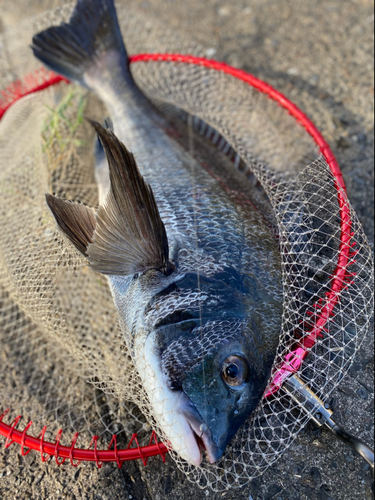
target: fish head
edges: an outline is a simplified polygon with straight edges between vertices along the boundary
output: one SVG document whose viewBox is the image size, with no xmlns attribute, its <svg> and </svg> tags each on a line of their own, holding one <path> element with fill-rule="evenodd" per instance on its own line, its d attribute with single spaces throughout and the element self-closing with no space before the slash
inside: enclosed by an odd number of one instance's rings
<svg viewBox="0 0 375 500">
<path fill-rule="evenodd" d="M 162 368 L 172 390 L 181 392 L 185 395 L 180 398 L 177 411 L 183 415 L 191 428 L 198 445 L 205 449 L 207 459 L 211 463 L 218 461 L 239 429 L 253 412 L 261 399 L 267 384 L 272 364 L 272 357 L 266 352 L 259 352 L 258 346 L 251 349 L 253 334 L 239 318 L 227 321 L 210 321 L 201 327 L 202 337 L 198 335 L 191 339 L 190 345 L 185 337 L 179 340 L 180 344 L 175 343 L 172 347 L 175 351 L 172 359 L 168 359 L 165 352 L 162 361 Z M 208 330 L 212 333 L 214 345 L 208 346 Z M 237 336 L 233 331 L 242 332 Z"/>
<path fill-rule="evenodd" d="M 183 390 L 195 408 L 199 412 L 206 427 L 201 424 L 200 428 L 206 430 L 203 440 L 209 462 L 216 462 L 223 454 L 226 448 L 239 429 L 252 413 L 262 397 L 267 379 L 257 372 L 247 349 L 238 341 L 234 340 L 220 345 L 191 370 L 187 372 L 182 384 Z M 198 434 L 198 429 L 192 428 Z"/>
<path fill-rule="evenodd" d="M 267 325 L 262 322 L 258 310 L 246 315 L 245 298 L 235 289 L 226 285 L 226 294 L 222 293 L 223 282 L 201 278 L 199 293 L 193 285 L 194 275 L 185 275 L 151 301 L 152 305 L 146 315 L 156 312 L 158 319 L 153 337 L 157 346 L 152 349 L 158 359 L 154 365 L 162 374 L 162 382 L 170 400 L 174 400 L 175 419 L 180 421 L 182 446 L 191 450 L 191 455 L 183 455 L 190 463 L 199 464 L 204 450 L 208 461 L 213 464 L 222 457 L 227 447 L 239 429 L 253 412 L 261 399 L 269 378 L 274 357 L 278 332 L 274 326 L 273 342 L 263 333 Z"/>
</svg>

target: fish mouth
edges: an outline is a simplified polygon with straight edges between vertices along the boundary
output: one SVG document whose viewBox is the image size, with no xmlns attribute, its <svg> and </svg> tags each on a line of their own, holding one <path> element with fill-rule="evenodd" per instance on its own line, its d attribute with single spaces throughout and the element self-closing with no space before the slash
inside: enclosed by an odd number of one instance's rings
<svg viewBox="0 0 375 500">
<path fill-rule="evenodd" d="M 193 437 L 195 438 L 198 449 L 205 452 L 208 462 L 212 464 L 218 461 L 224 453 L 225 449 L 219 448 L 213 440 L 211 431 L 205 421 L 204 421 L 194 405 L 185 393 L 181 391 L 180 404 L 177 410 L 185 419 L 191 429 Z"/>
</svg>

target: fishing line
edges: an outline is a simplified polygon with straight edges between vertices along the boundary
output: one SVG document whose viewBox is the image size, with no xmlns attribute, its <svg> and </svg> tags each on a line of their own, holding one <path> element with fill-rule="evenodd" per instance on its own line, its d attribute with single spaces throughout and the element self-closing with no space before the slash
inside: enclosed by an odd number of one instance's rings
<svg viewBox="0 0 375 500">
<path fill-rule="evenodd" d="M 193 118 L 190 114 L 187 121 L 188 139 L 188 149 L 191 159 L 189 162 L 191 167 L 192 177 L 192 190 L 194 202 L 193 208 L 194 210 L 194 220 L 195 242 L 195 247 L 196 253 L 198 256 L 199 247 L 197 233 L 198 233 L 197 226 L 197 202 L 196 197 L 197 193 L 196 188 L 196 184 L 194 183 L 196 162 L 194 160 L 194 141 Z M 200 336 L 202 347 L 203 345 L 203 328 L 202 307 L 201 295 L 200 278 L 200 268 L 197 258 L 196 264 L 197 280 L 197 284 L 199 296 L 198 304 L 199 310 L 199 325 L 201 333 Z M 207 398 L 204 363 L 204 351 L 202 348 L 202 379 L 204 395 L 205 407 L 207 409 Z"/>
</svg>

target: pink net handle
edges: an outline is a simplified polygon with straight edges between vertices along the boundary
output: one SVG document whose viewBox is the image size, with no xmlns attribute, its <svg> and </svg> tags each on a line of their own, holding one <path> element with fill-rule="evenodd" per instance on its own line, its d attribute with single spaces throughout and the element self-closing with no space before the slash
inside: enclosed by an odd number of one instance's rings
<svg viewBox="0 0 375 500">
<path fill-rule="evenodd" d="M 347 202 L 345 185 L 342 174 L 334 155 L 325 139 L 311 120 L 291 101 L 271 86 L 252 75 L 223 63 L 195 56 L 164 53 L 166 54 L 140 54 L 131 56 L 129 60 L 131 64 L 152 61 L 171 62 L 197 65 L 228 74 L 265 94 L 284 108 L 303 126 L 316 143 L 335 177 L 341 222 L 340 247 L 338 263 L 332 277 L 331 288 L 326 294 L 325 300 L 320 302 L 314 314 L 315 323 L 309 332 L 287 356 L 274 375 L 264 397 L 268 397 L 278 391 L 286 378 L 299 370 L 309 350 L 322 335 L 325 326 L 332 314 L 341 292 L 347 285 L 349 276 L 348 267 L 352 253 L 352 239 L 350 211 Z M 40 451 L 43 460 L 45 455 L 54 456 L 58 464 L 63 463 L 68 457 L 72 465 L 77 465 L 74 461 L 93 461 L 100 467 L 102 462 L 116 461 L 120 467 L 124 460 L 142 459 L 145 466 L 149 456 L 160 455 L 164 462 L 168 447 L 164 444 L 158 443 L 154 431 L 151 437 L 149 446 L 139 446 L 136 435 L 133 435 L 127 449 L 117 450 L 116 436 L 113 436 L 109 447 L 114 446 L 113 450 L 97 450 L 97 437 L 93 438 L 94 449 L 79 449 L 74 447 L 79 434 L 74 435 L 70 448 L 59 445 L 62 431 L 57 434 L 55 444 L 43 441 L 45 427 L 37 439 L 28 435 L 27 431 L 31 425 L 31 421 L 22 432 L 15 429 L 21 417 L 17 417 L 10 426 L 2 422 L 7 410 L 0 418 L 0 434 L 6 437 L 5 448 L 16 442 L 21 445 L 22 454 L 26 454 L 32 449 Z M 63 81 L 70 83 L 66 79 L 50 71 L 41 69 L 21 81 L 14 82 L 9 88 L 1 92 L 0 105 L 0 119 L 13 103 L 25 96 L 39 91 Z M 135 441 L 136 447 L 128 448 Z M 154 439 L 155 444 L 151 444 Z"/>
</svg>

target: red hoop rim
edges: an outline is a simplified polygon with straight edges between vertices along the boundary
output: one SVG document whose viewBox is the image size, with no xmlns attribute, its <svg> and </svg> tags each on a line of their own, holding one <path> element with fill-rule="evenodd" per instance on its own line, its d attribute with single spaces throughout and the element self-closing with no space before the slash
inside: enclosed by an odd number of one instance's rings
<svg viewBox="0 0 375 500">
<path fill-rule="evenodd" d="M 266 398 L 278 391 L 285 379 L 299 369 L 309 350 L 322 335 L 325 325 L 332 315 L 342 290 L 349 284 L 352 274 L 347 271 L 353 251 L 350 211 L 347 202 L 346 189 L 342 174 L 332 150 L 314 123 L 288 98 L 267 83 L 244 71 L 217 61 L 195 56 L 170 53 L 158 53 L 156 54 L 137 54 L 128 58 L 131 64 L 142 62 L 172 62 L 197 65 L 228 74 L 263 93 L 287 110 L 305 129 L 317 145 L 328 164 L 335 179 L 340 213 L 340 248 L 338 262 L 332 277 L 331 288 L 315 313 L 316 320 L 308 335 L 301 341 L 299 346 L 288 354 L 283 364 L 278 370 L 265 396 Z M 56 464 L 62 464 L 68 457 L 71 464 L 75 466 L 74 460 L 95 462 L 99 468 L 102 462 L 117 462 L 120 468 L 123 461 L 141 459 L 145 466 L 149 457 L 160 455 L 165 462 L 165 454 L 169 451 L 168 446 L 157 441 L 156 434 L 153 432 L 148 446 L 140 447 L 135 434 L 128 445 L 135 441 L 137 447 L 117 450 L 116 437 L 112 438 L 109 449 L 114 441 L 114 450 L 97 450 L 97 437 L 93 437 L 94 450 L 74 448 L 78 435 L 74 436 L 70 448 L 59 444 L 62 431 L 59 432 L 54 443 L 44 441 L 45 428 L 37 439 L 26 433 L 32 423 L 29 423 L 22 433 L 15 428 L 21 417 L 17 417 L 9 426 L 1 421 L 9 411 L 7 409 L 0 418 L 0 434 L 6 437 L 5 448 L 14 442 L 21 445 L 22 454 L 27 453 L 32 449 L 40 451 L 43 462 L 44 454 L 55 456 Z M 42 69 L 38 74 L 42 81 L 35 84 L 35 73 L 25 77 L 24 82 L 16 81 L 0 94 L 4 103 L 0 103 L 0 119 L 13 104 L 24 96 L 38 92 L 63 81 L 69 83 L 65 78 Z M 30 448 L 24 453 L 24 447 Z M 151 445 L 153 439 L 155 444 Z"/>
</svg>

